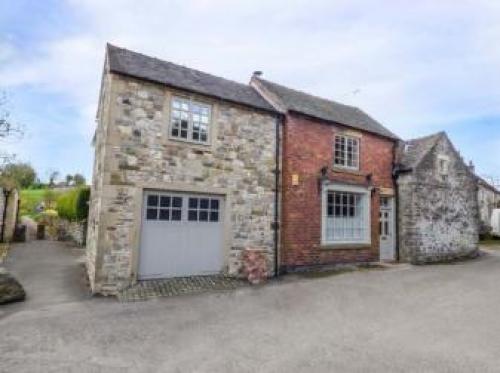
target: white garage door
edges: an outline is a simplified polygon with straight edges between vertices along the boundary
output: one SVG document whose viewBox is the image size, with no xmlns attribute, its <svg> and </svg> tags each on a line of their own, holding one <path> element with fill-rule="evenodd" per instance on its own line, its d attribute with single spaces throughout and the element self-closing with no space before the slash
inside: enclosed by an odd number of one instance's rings
<svg viewBox="0 0 500 373">
<path fill-rule="evenodd" d="M 219 273 L 222 269 L 223 257 L 223 198 L 219 196 L 147 191 L 144 196 L 139 265 L 139 279 L 187 276 Z"/>
</svg>

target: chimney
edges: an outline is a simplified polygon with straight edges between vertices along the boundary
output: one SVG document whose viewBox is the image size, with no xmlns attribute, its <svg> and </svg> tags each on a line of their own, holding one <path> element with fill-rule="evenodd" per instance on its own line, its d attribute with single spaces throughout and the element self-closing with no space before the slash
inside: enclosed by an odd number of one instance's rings
<svg viewBox="0 0 500 373">
<path fill-rule="evenodd" d="M 469 166 L 468 166 L 471 172 L 475 173 L 475 167 L 471 159 L 469 162 Z"/>
<path fill-rule="evenodd" d="M 263 73 L 262 71 L 254 71 L 253 74 L 253 76 L 258 78 L 262 77 Z"/>
</svg>

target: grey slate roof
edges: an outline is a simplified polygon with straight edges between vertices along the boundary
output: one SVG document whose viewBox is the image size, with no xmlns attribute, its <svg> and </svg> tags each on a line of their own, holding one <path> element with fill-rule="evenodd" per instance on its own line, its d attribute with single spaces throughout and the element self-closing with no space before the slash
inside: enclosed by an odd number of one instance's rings
<svg viewBox="0 0 500 373">
<path fill-rule="evenodd" d="M 270 92 L 276 96 L 287 110 L 296 112 L 320 119 L 337 123 L 357 129 L 377 134 L 386 137 L 399 140 L 399 137 L 390 131 L 381 124 L 359 109 L 355 107 L 342 104 L 283 86 L 254 76 L 254 79 Z"/>
<path fill-rule="evenodd" d="M 479 185 L 481 185 L 486 188 L 491 190 L 492 191 L 497 194 L 500 194 L 500 192 L 495 186 L 491 184 L 483 178 L 478 175 L 476 175 L 477 181 Z"/>
<path fill-rule="evenodd" d="M 163 84 L 176 88 L 191 91 L 197 93 L 264 110 L 275 113 L 274 108 L 261 97 L 256 90 L 248 85 L 236 82 L 155 58 L 111 45 L 107 43 L 107 56 L 110 71 L 116 73 Z"/>
<path fill-rule="evenodd" d="M 446 135 L 443 131 L 438 133 L 420 138 L 405 141 L 405 146 L 400 149 L 401 154 L 400 157 L 400 164 L 407 168 L 415 168 L 425 156 L 436 145 L 438 141 Z"/>
</svg>

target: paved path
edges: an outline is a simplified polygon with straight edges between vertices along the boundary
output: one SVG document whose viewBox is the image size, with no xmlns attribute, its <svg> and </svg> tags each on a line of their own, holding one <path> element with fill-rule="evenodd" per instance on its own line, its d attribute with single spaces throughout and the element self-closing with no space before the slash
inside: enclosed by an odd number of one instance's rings
<svg viewBox="0 0 500 373">
<path fill-rule="evenodd" d="M 11 308 L 18 309 L 34 309 L 39 307 L 91 299 L 86 284 L 84 273 L 83 260 L 84 250 L 69 244 L 50 241 L 32 241 L 24 244 L 11 244 L 9 254 L 3 265 L 20 281 L 27 293 L 26 302 L 17 304 Z M 0 317 L 3 312 L 0 307 Z"/>
<path fill-rule="evenodd" d="M 110 298 L 88 298 L 79 281 L 77 255 L 64 245 L 34 242 L 15 246 L 10 266 L 27 288 L 30 297 L 27 303 L 0 308 L 0 371 L 11 372 L 159 372 L 498 372 L 500 368 L 500 256 L 495 252 L 479 259 L 452 265 L 412 266 L 402 265 L 389 270 L 363 271 L 315 279 L 289 280 L 258 288 L 243 288 L 229 292 L 166 298 L 144 302 L 122 303 Z"/>
</svg>

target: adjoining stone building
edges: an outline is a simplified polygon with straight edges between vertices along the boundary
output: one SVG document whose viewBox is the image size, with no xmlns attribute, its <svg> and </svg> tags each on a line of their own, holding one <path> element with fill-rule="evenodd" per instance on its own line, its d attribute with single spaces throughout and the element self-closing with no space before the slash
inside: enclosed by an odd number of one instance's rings
<svg viewBox="0 0 500 373">
<path fill-rule="evenodd" d="M 491 219 L 493 210 L 500 207 L 500 191 L 494 186 L 481 177 L 477 176 L 478 190 L 478 198 L 480 218 L 481 225 L 482 229 L 482 233 L 487 233 L 491 228 Z M 475 170 L 471 164 L 472 170 Z"/>
<path fill-rule="evenodd" d="M 395 171 L 397 175 L 398 199 L 399 252 L 400 260 L 415 263 L 423 263 L 445 261 L 477 255 L 478 245 L 479 215 L 476 177 L 460 156 L 445 133 L 441 132 L 434 135 L 408 141 L 399 150 L 399 165 Z"/>
<path fill-rule="evenodd" d="M 140 279 L 221 273 L 238 274 L 241 267 L 241 251 L 246 248 L 258 248 L 265 251 L 272 274 L 277 242 L 277 161 L 276 132 L 279 114 L 251 87 L 109 45 L 107 45 L 94 143 L 95 157 L 87 242 L 87 268 L 93 293 L 112 294 Z"/>
</svg>

